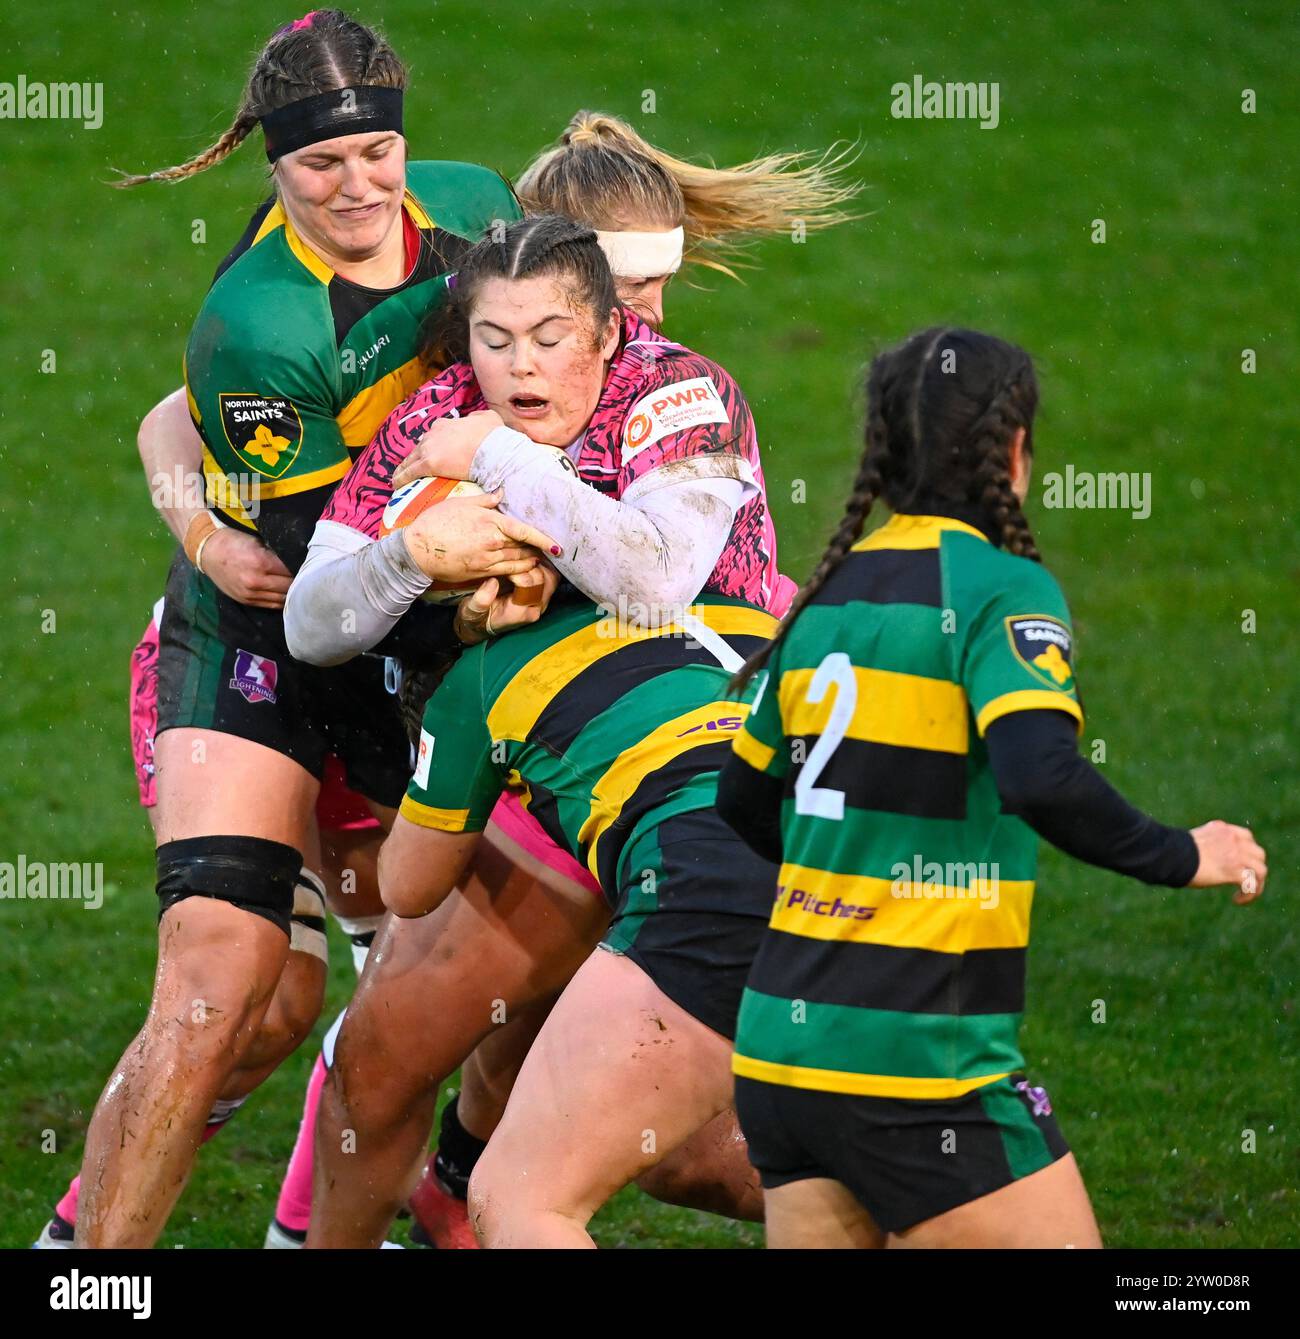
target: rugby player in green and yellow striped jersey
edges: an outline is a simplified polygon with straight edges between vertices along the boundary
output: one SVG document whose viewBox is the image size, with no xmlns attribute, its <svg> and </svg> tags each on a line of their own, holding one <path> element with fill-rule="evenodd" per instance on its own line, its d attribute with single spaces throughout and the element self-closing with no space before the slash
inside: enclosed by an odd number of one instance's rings
<svg viewBox="0 0 1300 1339">
<path fill-rule="evenodd" d="M 583 597 L 556 600 L 537 624 L 466 651 L 428 703 L 413 780 L 379 862 L 384 902 L 399 916 L 422 916 L 440 905 L 460 878 L 505 783 L 523 789 L 526 806 L 552 838 L 593 872 L 614 914 L 608 934 L 567 986 L 527 1056 L 503 1117 L 470 1179 L 470 1208 L 481 1239 L 488 1246 L 591 1246 L 585 1223 L 606 1199 L 731 1105 L 730 1044 L 744 981 L 766 922 L 776 870 L 742 843 L 714 810 L 717 777 L 749 706 L 727 697 L 728 676 L 777 626 L 772 615 L 734 598 L 702 594 L 691 607 L 652 627 L 622 624 Z"/>
<path fill-rule="evenodd" d="M 313 811 L 327 755 L 334 755 L 379 818 L 390 816 L 405 789 L 407 740 L 379 659 L 320 670 L 289 657 L 281 612 L 229 599 L 202 571 L 204 547 L 222 525 L 254 529 L 290 570 L 298 566 L 319 511 L 376 424 L 421 377 L 419 323 L 446 296 L 448 270 L 485 230 L 518 214 L 511 190 L 497 174 L 469 164 L 408 164 L 402 114 L 406 69 L 380 35 L 335 10 L 321 10 L 277 31 L 254 61 L 233 123 L 213 145 L 184 164 L 121 182 L 178 181 L 223 160 L 260 124 L 277 196 L 216 279 L 198 315 L 185 353 L 189 405 L 204 442 L 215 510 L 193 517 L 171 575 L 159 632 L 156 762 L 159 958 L 150 1013 L 109 1079 L 88 1130 L 76 1216 L 79 1247 L 146 1247 L 155 1241 L 185 1182 L 204 1131 L 218 1126 L 307 1034 L 320 1008 L 324 987 L 323 893 L 312 873 Z M 536 575 L 537 553 L 505 540 L 552 546 L 546 537 L 478 503 L 457 508 L 451 498 L 419 519 L 437 528 L 443 557 L 479 576 Z M 431 608 L 424 621 L 381 649 L 414 661 L 456 638 Z"/>
<path fill-rule="evenodd" d="M 718 809 L 759 853 L 780 864 L 774 907 L 744 995 L 736 1036 L 737 1111 L 765 1189 L 769 1246 L 881 1246 L 891 1234 L 914 1245 L 1100 1245 L 1087 1194 L 1044 1091 L 1027 1080 L 1018 1044 L 1038 836 L 1088 862 L 1169 887 L 1237 883 L 1241 902 L 1263 889 L 1264 854 L 1247 829 L 1214 822 L 1192 832 L 1163 826 L 1129 806 L 1077 753 L 1082 722 L 1069 613 L 1057 583 L 1041 564 L 1021 508 L 1028 486 L 1037 391 L 1031 362 L 1023 350 L 974 331 L 930 329 L 873 362 L 866 449 L 844 520 L 774 641 L 750 659 L 736 686 L 760 674 L 760 690 L 719 785 Z M 877 496 L 895 515 L 863 540 L 858 537 Z"/>
</svg>

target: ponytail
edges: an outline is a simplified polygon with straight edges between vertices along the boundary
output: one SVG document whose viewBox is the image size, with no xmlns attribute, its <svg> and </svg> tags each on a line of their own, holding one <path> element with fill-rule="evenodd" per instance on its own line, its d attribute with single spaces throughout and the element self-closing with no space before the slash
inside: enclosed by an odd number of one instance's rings
<svg viewBox="0 0 1300 1339">
<path fill-rule="evenodd" d="M 745 242 L 756 236 L 821 230 L 855 217 L 841 208 L 860 194 L 861 185 L 844 177 L 858 156 L 853 145 L 821 153 L 772 153 L 726 169 L 681 160 L 649 143 L 621 118 L 584 109 L 573 116 L 558 145 L 542 153 L 525 170 L 516 187 L 527 210 L 562 213 L 601 229 L 624 228 L 631 222 L 653 222 L 667 229 L 682 225 L 686 236 L 685 261 L 735 277 L 731 264 L 738 263 Z"/>
<path fill-rule="evenodd" d="M 257 125 L 260 118 L 248 110 L 246 104 L 241 106 L 232 124 L 212 145 L 184 163 L 143 174 L 121 174 L 119 179 L 110 183 L 115 189 L 129 188 L 150 182 L 175 182 L 196 174 L 222 161 L 234 151 Z"/>
<path fill-rule="evenodd" d="M 978 459 L 973 471 L 980 503 L 999 535 L 1002 546 L 1009 552 L 1041 563 L 1041 557 L 1019 500 L 1013 489 L 1010 474 L 1009 445 L 1017 426 L 1023 426 L 1013 407 L 1018 387 L 1012 382 L 999 390 L 972 432 L 972 451 Z M 1031 439 L 1026 430 L 1025 450 L 1029 452 Z"/>
</svg>

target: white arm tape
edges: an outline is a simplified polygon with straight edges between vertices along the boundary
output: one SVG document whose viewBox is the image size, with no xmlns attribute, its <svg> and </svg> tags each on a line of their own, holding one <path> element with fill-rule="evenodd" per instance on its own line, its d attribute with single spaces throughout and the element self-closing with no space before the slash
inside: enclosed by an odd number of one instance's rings
<svg viewBox="0 0 1300 1339">
<path fill-rule="evenodd" d="M 677 477 L 652 489 L 643 489 L 635 501 L 609 499 L 582 482 L 555 452 L 540 446 L 513 429 L 499 428 L 488 434 L 473 457 L 473 480 L 487 491 L 504 488 L 501 511 L 532 524 L 560 543 L 564 556 L 552 560 L 557 568 L 595 602 L 618 608 L 620 599 L 645 605 L 681 605 L 695 599 L 715 566 L 730 534 L 733 516 L 754 485 L 738 477 L 693 478 L 686 470 L 676 469 Z"/>
<path fill-rule="evenodd" d="M 340 664 L 378 644 L 431 583 L 411 558 L 400 531 L 377 541 L 336 521 L 317 521 L 304 564 L 290 586 L 284 612 L 285 637 L 291 654 L 309 664 L 324 666 Z"/>
</svg>

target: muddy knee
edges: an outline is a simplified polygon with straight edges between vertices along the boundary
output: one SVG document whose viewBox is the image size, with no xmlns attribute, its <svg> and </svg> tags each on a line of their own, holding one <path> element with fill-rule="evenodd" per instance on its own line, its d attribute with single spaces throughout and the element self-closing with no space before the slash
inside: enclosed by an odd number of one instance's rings
<svg viewBox="0 0 1300 1339">
<path fill-rule="evenodd" d="M 205 1064 L 215 1050 L 229 1060 L 247 1046 L 249 1022 L 264 1008 L 285 966 L 300 863 L 297 850 L 282 843 L 237 836 L 210 836 L 163 843 L 157 850 L 157 891 L 160 907 L 160 968 L 146 1034 L 156 1043 L 174 1042 L 189 1049 L 187 1059 Z M 302 1024 L 302 1012 L 310 1009 L 310 994 L 302 1007 L 287 1010 L 281 1025 L 293 1031 Z"/>
</svg>

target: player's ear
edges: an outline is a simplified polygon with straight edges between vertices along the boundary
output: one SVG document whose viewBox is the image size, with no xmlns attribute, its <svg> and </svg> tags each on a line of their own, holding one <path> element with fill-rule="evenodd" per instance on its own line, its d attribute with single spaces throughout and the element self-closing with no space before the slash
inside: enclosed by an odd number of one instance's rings
<svg viewBox="0 0 1300 1339">
<path fill-rule="evenodd" d="M 1023 504 L 1028 495 L 1032 463 L 1031 456 L 1025 445 L 1026 429 L 1022 426 L 1016 429 L 1010 440 L 1008 456 L 1009 472 L 1013 492 L 1019 501 Z"/>
<path fill-rule="evenodd" d="M 607 361 L 611 360 L 616 352 L 622 328 L 621 315 L 621 308 L 615 306 L 610 311 L 602 334 L 601 351 L 602 360 Z"/>
</svg>

